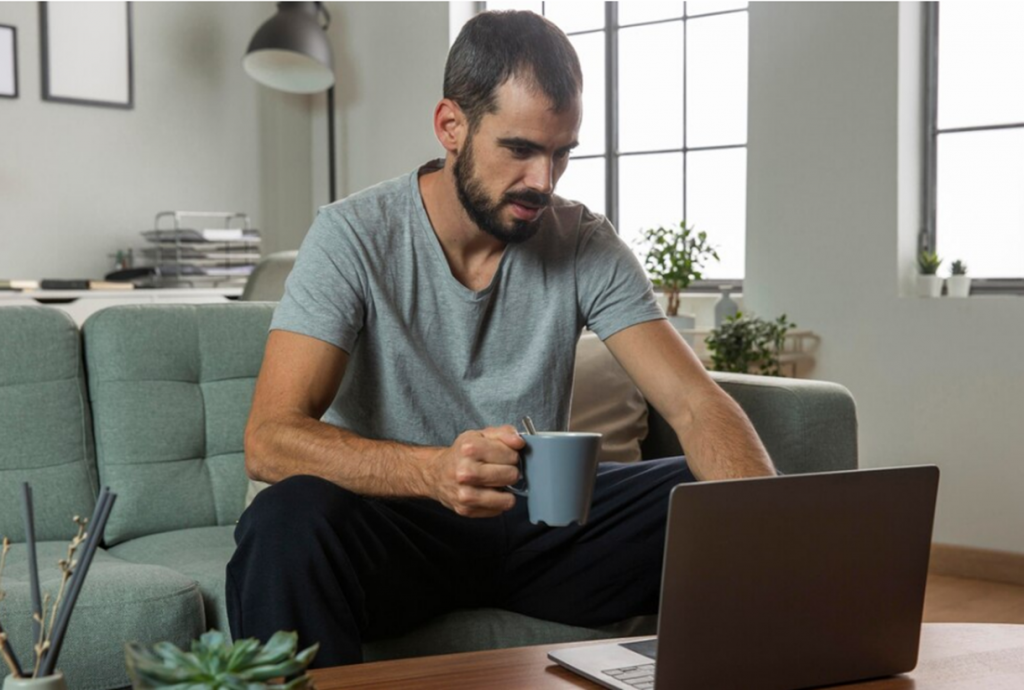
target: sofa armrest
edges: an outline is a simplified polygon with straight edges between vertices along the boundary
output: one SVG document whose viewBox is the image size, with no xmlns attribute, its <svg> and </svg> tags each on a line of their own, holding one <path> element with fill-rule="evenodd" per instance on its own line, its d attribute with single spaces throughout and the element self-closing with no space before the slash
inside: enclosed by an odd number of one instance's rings
<svg viewBox="0 0 1024 690">
<path fill-rule="evenodd" d="M 858 465 L 857 454 L 857 425 L 855 403 L 849 391 L 839 384 L 811 380 L 711 372 L 712 377 L 744 410 L 753 424 L 777 468 L 787 474 L 856 469 Z M 674 432 L 664 419 L 651 407 L 649 411 L 649 434 L 641 446 L 644 459 L 674 456 L 683 453 Z"/>
</svg>

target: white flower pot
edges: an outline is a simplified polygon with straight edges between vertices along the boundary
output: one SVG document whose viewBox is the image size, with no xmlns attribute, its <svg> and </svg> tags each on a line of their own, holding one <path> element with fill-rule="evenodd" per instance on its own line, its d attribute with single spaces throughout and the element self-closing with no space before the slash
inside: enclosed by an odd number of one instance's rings
<svg viewBox="0 0 1024 690">
<path fill-rule="evenodd" d="M 953 275 L 948 278 L 947 287 L 947 295 L 950 297 L 968 297 L 970 293 L 971 279 L 968 275 Z"/>
<path fill-rule="evenodd" d="M 9 675 L 4 679 L 3 690 L 68 690 L 63 675 L 60 671 L 56 671 L 53 675 L 39 678 L 15 678 Z"/>
<path fill-rule="evenodd" d="M 918 296 L 923 297 L 930 297 L 935 298 L 940 297 L 944 279 L 935 275 L 917 275 Z"/>
</svg>

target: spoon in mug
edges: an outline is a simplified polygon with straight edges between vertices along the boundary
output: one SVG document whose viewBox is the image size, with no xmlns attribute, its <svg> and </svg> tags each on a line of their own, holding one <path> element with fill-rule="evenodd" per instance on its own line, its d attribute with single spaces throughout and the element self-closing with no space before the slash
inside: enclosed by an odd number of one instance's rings
<svg viewBox="0 0 1024 690">
<path fill-rule="evenodd" d="M 536 435 L 537 431 L 530 417 L 525 415 L 522 420 L 522 424 L 526 429 L 528 433 L 532 435 Z"/>
</svg>

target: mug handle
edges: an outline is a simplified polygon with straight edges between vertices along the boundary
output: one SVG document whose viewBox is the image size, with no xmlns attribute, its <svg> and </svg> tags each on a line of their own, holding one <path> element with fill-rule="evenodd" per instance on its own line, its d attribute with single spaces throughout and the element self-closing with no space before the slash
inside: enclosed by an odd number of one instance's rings
<svg viewBox="0 0 1024 690">
<path fill-rule="evenodd" d="M 503 487 L 503 490 L 507 491 L 517 496 L 524 497 L 529 497 L 529 486 L 526 479 L 526 459 L 524 455 L 519 454 L 520 468 L 520 473 L 524 488 L 520 489 L 510 485 Z"/>
</svg>

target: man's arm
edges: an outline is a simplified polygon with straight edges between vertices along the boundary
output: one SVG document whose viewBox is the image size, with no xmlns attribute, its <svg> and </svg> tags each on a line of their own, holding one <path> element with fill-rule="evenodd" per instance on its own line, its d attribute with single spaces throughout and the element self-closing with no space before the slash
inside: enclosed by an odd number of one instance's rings
<svg viewBox="0 0 1024 690">
<path fill-rule="evenodd" d="M 518 480 L 518 450 L 525 444 L 512 426 L 464 432 L 450 447 L 426 447 L 366 439 L 354 433 L 319 421 L 335 397 L 348 363 L 348 353 L 316 338 L 274 329 L 269 336 L 245 434 L 245 466 L 250 478 L 273 483 L 295 475 L 317 475 L 353 492 L 367 496 L 422 497 L 437 500 L 459 514 L 474 517 L 491 517 L 511 508 L 515 499 L 511 494 L 496 489 Z"/>
<path fill-rule="evenodd" d="M 713 381 L 689 346 L 667 320 L 653 320 L 624 329 L 607 338 L 606 344 L 646 398 L 673 427 L 687 455 L 688 464 L 698 479 L 705 480 L 774 475 L 775 471 L 770 458 L 751 423 L 738 404 Z"/>
</svg>

